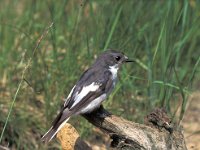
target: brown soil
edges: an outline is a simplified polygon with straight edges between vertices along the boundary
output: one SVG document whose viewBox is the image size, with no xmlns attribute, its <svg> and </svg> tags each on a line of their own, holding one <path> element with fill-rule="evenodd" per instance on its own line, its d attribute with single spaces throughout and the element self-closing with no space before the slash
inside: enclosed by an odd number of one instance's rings
<svg viewBox="0 0 200 150">
<path fill-rule="evenodd" d="M 200 92 L 194 92 L 189 100 L 189 101 L 186 112 L 183 119 L 182 123 L 184 130 L 184 134 L 186 143 L 188 150 L 200 150 Z"/>
</svg>

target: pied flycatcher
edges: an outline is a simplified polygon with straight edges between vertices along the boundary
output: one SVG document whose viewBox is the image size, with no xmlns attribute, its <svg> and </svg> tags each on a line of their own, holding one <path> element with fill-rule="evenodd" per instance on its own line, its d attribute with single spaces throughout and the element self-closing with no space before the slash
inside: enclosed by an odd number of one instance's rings
<svg viewBox="0 0 200 150">
<path fill-rule="evenodd" d="M 71 116 L 89 113 L 96 109 L 100 107 L 101 103 L 107 98 L 115 86 L 117 81 L 117 76 L 118 70 L 123 63 L 128 62 L 133 62 L 130 60 L 122 52 L 118 52 L 114 50 L 107 50 L 101 54 L 90 68 L 86 70 L 72 89 L 67 98 L 60 112 L 54 121 L 53 120 L 52 126 L 48 131 L 41 139 L 45 142 L 49 142 L 57 133 L 69 119 Z"/>
</svg>

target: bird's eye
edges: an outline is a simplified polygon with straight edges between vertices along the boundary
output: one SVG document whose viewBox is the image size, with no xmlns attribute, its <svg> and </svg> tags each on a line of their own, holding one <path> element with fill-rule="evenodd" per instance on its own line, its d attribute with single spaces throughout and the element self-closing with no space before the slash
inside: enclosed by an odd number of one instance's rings
<svg viewBox="0 0 200 150">
<path fill-rule="evenodd" d="M 120 56 L 116 56 L 115 58 L 118 62 L 121 58 Z"/>
</svg>

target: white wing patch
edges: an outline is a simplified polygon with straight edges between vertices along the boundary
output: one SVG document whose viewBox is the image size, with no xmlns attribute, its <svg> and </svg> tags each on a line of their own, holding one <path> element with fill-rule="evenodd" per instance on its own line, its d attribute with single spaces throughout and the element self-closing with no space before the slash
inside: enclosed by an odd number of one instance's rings
<svg viewBox="0 0 200 150">
<path fill-rule="evenodd" d="M 72 94 L 74 89 L 76 86 L 77 85 L 75 85 L 70 92 L 67 98 L 66 100 L 65 98 L 64 108 L 68 102 L 68 101 Z"/>
<path fill-rule="evenodd" d="M 87 86 L 84 86 L 81 91 L 82 92 L 78 93 L 75 94 L 74 103 L 71 107 L 72 108 L 84 98 L 89 92 L 93 92 L 97 90 L 98 89 L 100 85 L 94 82 L 93 83 Z"/>
</svg>

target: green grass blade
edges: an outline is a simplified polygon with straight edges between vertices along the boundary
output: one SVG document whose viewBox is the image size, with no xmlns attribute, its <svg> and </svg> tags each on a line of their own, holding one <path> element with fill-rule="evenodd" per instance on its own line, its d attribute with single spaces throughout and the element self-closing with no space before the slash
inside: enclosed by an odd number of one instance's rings
<svg viewBox="0 0 200 150">
<path fill-rule="evenodd" d="M 25 69 L 22 75 L 22 78 L 19 84 L 16 92 L 14 96 L 13 100 L 9 109 L 9 110 L 4 126 L 2 132 L 1 131 L 0 141 L 0 143 L 2 139 L 7 125 L 9 119 L 13 108 L 15 102 L 20 89 L 22 85 L 24 76 L 25 74 Z"/>
<path fill-rule="evenodd" d="M 194 66 L 191 76 L 189 82 L 190 86 L 192 83 L 193 78 L 194 79 L 195 74 L 197 70 L 197 68 L 200 62 L 200 55 L 197 61 Z"/>
<path fill-rule="evenodd" d="M 117 24 L 119 20 L 120 15 L 122 10 L 122 6 L 121 6 L 117 13 L 117 14 L 114 20 L 113 24 L 111 28 L 111 30 L 108 37 L 106 41 L 106 43 L 103 49 L 105 51 L 107 49 L 110 42 L 113 34 L 116 28 Z"/>
<path fill-rule="evenodd" d="M 155 51 L 153 57 L 152 64 L 154 64 L 157 53 L 160 45 L 161 40 L 163 36 L 164 31 L 166 22 L 164 21 L 163 25 L 162 26 L 162 27 L 158 40 Z"/>
</svg>

